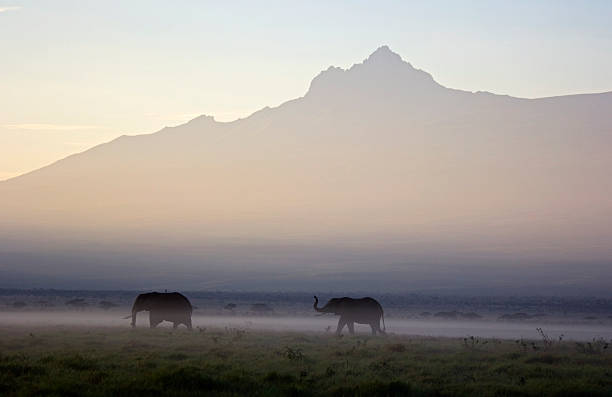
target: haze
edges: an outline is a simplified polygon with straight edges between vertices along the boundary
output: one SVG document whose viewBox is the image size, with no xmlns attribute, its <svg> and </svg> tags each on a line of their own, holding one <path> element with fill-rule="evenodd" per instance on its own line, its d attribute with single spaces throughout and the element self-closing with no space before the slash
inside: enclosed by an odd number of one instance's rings
<svg viewBox="0 0 612 397">
<path fill-rule="evenodd" d="M 323 25 L 307 38 L 298 36 L 306 21 L 301 13 L 294 32 L 259 50 L 237 51 L 238 32 L 259 32 L 239 45 L 257 44 L 277 31 L 254 22 L 239 24 L 253 9 L 246 5 L 237 13 L 192 3 L 189 16 L 166 5 L 119 8 L 88 4 L 25 2 L 0 8 L 1 33 L 12 33 L 31 24 L 37 25 L 17 39 L 0 44 L 14 56 L 0 66 L 8 81 L 0 97 L 3 172 L 12 178 L 0 183 L 0 287 L 22 288 L 312 290 L 457 293 L 610 295 L 612 280 L 612 179 L 612 114 L 610 39 L 608 3 L 592 2 L 587 8 L 548 2 L 495 7 L 495 28 L 491 9 L 483 6 L 464 9 L 446 2 L 431 7 L 382 5 L 390 21 L 378 20 L 372 6 L 357 4 L 341 37 L 332 20 L 342 9 L 318 5 L 299 8 Z M 443 34 L 451 14 L 475 21 L 462 37 L 453 19 L 453 38 L 421 40 L 427 30 Z M 232 15 L 235 29 L 224 44 L 204 46 Z M 146 134 L 159 121 L 144 110 L 187 122 Z M 297 11 L 278 7 L 268 17 L 287 25 L 298 18 Z M 50 44 L 48 58 L 33 54 L 33 45 Z M 506 29 L 491 42 L 478 29 Z M 298 43 L 325 37 L 330 44 L 302 47 Z M 127 134 L 99 145 L 93 143 L 116 136 L 120 129 Z M 371 24 L 357 24 L 356 15 L 369 17 Z M 425 29 L 422 15 L 437 15 Z M 37 169 L 62 153 L 72 155 Z M 67 152 L 66 138 L 80 141 Z M 535 78 L 522 68 L 534 65 Z M 92 26 L 81 36 L 73 29 Z M 407 39 L 413 28 L 422 33 Z"/>
<path fill-rule="evenodd" d="M 530 100 L 448 89 L 438 84 L 428 73 L 414 68 L 385 45 L 348 70 L 331 67 L 317 76 L 304 97 L 262 110 L 245 119 L 224 124 L 204 115 L 176 128 L 166 128 L 154 134 L 121 138 L 1 184 L 4 282 L 12 286 L 28 282 L 92 287 L 119 286 L 134 288 L 163 285 L 178 288 L 302 289 L 307 288 L 463 289 L 526 290 L 575 292 L 586 286 L 604 294 L 612 275 L 606 270 L 611 253 L 610 193 L 611 93 Z"/>
</svg>

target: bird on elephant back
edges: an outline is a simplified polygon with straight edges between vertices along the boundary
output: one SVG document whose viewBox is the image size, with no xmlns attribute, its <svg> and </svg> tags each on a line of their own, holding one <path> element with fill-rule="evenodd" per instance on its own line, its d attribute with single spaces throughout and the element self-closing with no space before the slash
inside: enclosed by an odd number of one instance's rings
<svg viewBox="0 0 612 397">
<path fill-rule="evenodd" d="M 137 313 L 141 311 L 149 311 L 149 317 L 150 327 L 153 328 L 163 321 L 168 321 L 173 323 L 173 328 L 177 328 L 179 324 L 184 324 L 188 329 L 192 329 L 191 317 L 193 308 L 189 300 L 183 295 L 177 292 L 165 293 L 151 292 L 153 293 L 144 293 L 137 296 L 132 308 L 132 314 L 125 319 L 132 317 L 131 326 L 135 327 Z"/>
<path fill-rule="evenodd" d="M 368 297 L 357 299 L 346 297 L 330 299 L 323 307 L 319 308 L 317 296 L 314 296 L 314 309 L 320 313 L 331 313 L 340 316 L 337 327 L 336 334 L 340 335 L 344 326 L 347 326 L 350 334 L 354 334 L 354 323 L 370 325 L 373 335 L 380 334 L 386 334 L 386 328 L 384 320 L 384 312 L 379 302 L 372 298 Z M 383 329 L 380 328 L 380 321 L 382 318 Z"/>
</svg>

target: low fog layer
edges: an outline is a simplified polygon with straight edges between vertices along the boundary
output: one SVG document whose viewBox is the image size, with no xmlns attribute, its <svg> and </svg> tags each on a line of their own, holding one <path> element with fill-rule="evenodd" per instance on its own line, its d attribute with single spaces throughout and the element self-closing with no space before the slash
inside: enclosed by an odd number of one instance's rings
<svg viewBox="0 0 612 397">
<path fill-rule="evenodd" d="M 536 328 L 543 327 L 547 335 L 555 339 L 562 335 L 564 340 L 590 341 L 594 338 L 612 339 L 612 330 L 609 326 L 595 325 L 586 325 L 527 323 L 497 323 L 477 321 L 467 322 L 394 319 L 386 319 L 387 331 L 394 334 L 406 335 L 456 337 L 475 336 L 485 338 L 516 339 L 520 338 L 531 339 L 539 339 L 540 335 Z M 306 332 L 325 333 L 332 335 L 336 327 L 338 318 L 334 316 L 314 317 L 273 317 L 203 316 L 195 315 L 193 319 L 194 332 L 203 332 L 207 330 L 228 328 L 244 330 Z M 11 326 L 32 327 L 32 331 L 41 326 L 66 327 L 80 326 L 94 329 L 102 327 L 130 327 L 129 320 L 123 319 L 116 313 L 35 312 L 4 312 L 0 321 L 0 326 Z M 148 313 L 140 313 L 136 325 L 140 328 L 148 328 Z M 370 326 L 356 324 L 355 329 L 357 334 L 370 335 Z M 162 323 L 159 327 L 172 330 L 172 323 Z"/>
<path fill-rule="evenodd" d="M 125 136 L 26 175 L 0 183 L 0 285 L 21 287 L 317 290 L 352 289 L 383 291 L 424 290 L 609 295 L 612 284 L 612 177 L 612 93 L 569 96 L 528 100 L 480 92 L 474 93 L 446 88 L 384 47 L 348 70 L 330 67 L 315 78 L 305 96 L 231 123 L 219 123 L 206 116 L 149 135 Z"/>
<path fill-rule="evenodd" d="M 588 340 L 601 337 L 612 339 L 612 299 L 565 297 L 472 297 L 423 295 L 375 295 L 382 306 L 387 331 L 397 334 L 462 337 L 469 336 L 508 338 L 539 338 L 537 327 L 544 329 L 549 336 L 555 338 L 563 334 L 565 339 Z M 193 318 L 194 332 L 205 332 L 214 328 L 310 332 L 334 334 L 339 316 L 314 312 L 312 295 L 303 293 L 239 292 L 184 292 L 194 307 Z M 139 291 L 5 290 L 0 290 L 0 326 L 52 327 L 130 327 L 132 305 Z M 144 311 L 138 313 L 136 325 L 140 328 L 149 328 L 149 313 Z M 370 333 L 369 325 L 356 325 L 357 333 L 365 335 Z M 322 305 L 335 294 L 318 293 Z M 171 323 L 163 322 L 160 327 L 171 329 Z M 361 296 L 356 293 L 345 293 L 352 296 Z"/>
</svg>

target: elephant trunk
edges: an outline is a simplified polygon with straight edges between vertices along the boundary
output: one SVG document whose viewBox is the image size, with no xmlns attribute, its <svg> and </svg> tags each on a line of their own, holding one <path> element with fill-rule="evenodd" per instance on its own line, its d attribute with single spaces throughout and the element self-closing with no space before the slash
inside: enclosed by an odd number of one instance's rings
<svg viewBox="0 0 612 397">
<path fill-rule="evenodd" d="M 318 307 L 318 300 L 317 296 L 314 296 L 314 301 L 315 299 L 313 306 L 314 309 L 318 312 L 323 312 L 323 310 L 319 308 Z"/>
</svg>

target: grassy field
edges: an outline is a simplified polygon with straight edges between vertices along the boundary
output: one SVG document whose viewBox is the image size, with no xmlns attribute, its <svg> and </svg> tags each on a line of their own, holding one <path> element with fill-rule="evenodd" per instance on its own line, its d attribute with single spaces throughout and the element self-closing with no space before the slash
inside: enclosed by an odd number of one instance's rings
<svg viewBox="0 0 612 397">
<path fill-rule="evenodd" d="M 582 395 L 587 396 L 612 395 L 612 356 L 602 340 L 590 344 L 547 340 L 529 341 L 437 338 L 394 336 L 373 338 L 368 336 L 340 337 L 324 334 L 258 332 L 235 328 L 187 331 L 170 329 L 74 328 L 30 328 L 3 326 L 0 330 L 0 395 L 14 396 L 43 395 L 133 396 L 138 395 L 241 395 L 273 396 L 280 395 L 387 396 L 476 395 L 481 396 L 546 395 L 559 396 Z"/>
</svg>

